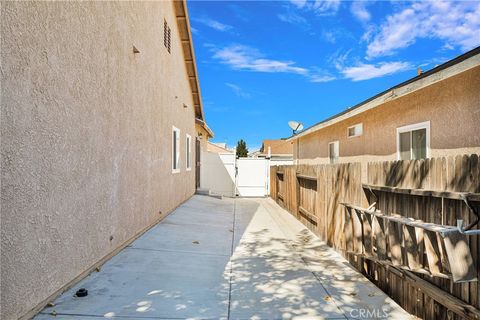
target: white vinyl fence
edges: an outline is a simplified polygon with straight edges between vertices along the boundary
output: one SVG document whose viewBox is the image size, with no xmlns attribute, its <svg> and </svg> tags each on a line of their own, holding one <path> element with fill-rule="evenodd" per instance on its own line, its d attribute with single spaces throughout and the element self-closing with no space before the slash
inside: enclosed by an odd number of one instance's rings
<svg viewBox="0 0 480 320">
<path fill-rule="evenodd" d="M 237 195 L 243 197 L 263 197 L 268 195 L 269 173 L 269 160 L 264 158 L 239 158 L 237 161 L 237 178 L 236 182 L 237 188 Z"/>
<path fill-rule="evenodd" d="M 238 196 L 243 197 L 264 197 L 269 195 L 270 170 L 270 166 L 292 164 L 294 161 L 285 159 L 271 160 L 263 158 L 236 158 L 234 153 L 224 153 L 202 152 L 201 157 L 201 166 L 200 185 L 202 189 L 207 189 L 214 194 L 230 197 Z"/>
<path fill-rule="evenodd" d="M 234 153 L 224 153 L 202 152 L 201 164 L 200 185 L 201 189 L 209 189 L 212 193 L 233 198 L 236 194 L 235 189 L 235 163 L 236 158 Z"/>
</svg>

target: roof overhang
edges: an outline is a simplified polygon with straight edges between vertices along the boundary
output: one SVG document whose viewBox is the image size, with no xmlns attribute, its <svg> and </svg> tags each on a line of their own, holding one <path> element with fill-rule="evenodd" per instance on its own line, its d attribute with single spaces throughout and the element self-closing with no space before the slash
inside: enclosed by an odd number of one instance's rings
<svg viewBox="0 0 480 320">
<path fill-rule="evenodd" d="M 205 120 L 202 103 L 197 69 L 196 67 L 194 51 L 188 15 L 187 5 L 185 0 L 174 0 L 173 3 L 182 47 L 185 64 L 192 94 L 196 118 L 206 121 Z"/>
<path fill-rule="evenodd" d="M 380 106 L 385 103 L 396 99 L 458 74 L 480 65 L 480 46 L 466 53 L 441 65 L 419 75 L 382 92 L 342 112 L 324 120 L 286 139 L 288 141 L 293 141 L 324 128 L 332 125 L 364 112 Z"/>
<path fill-rule="evenodd" d="M 214 137 L 214 133 L 213 132 L 208 126 L 205 121 L 204 121 L 200 119 L 196 118 L 195 122 L 201 126 L 202 126 L 207 133 L 209 138 L 213 138 Z"/>
</svg>

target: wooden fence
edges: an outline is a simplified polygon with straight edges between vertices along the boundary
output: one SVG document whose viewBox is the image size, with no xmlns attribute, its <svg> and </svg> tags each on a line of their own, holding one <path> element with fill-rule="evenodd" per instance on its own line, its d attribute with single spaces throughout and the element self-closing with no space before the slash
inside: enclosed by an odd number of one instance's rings
<svg viewBox="0 0 480 320">
<path fill-rule="evenodd" d="M 446 229 L 454 229 L 458 219 L 464 219 L 466 226 L 476 218 L 463 199 L 467 197 L 473 201 L 468 204 L 477 209 L 480 203 L 480 164 L 478 155 L 419 160 L 367 163 L 366 177 L 362 177 L 362 164 L 354 163 L 327 165 L 304 165 L 271 167 L 271 197 L 295 216 L 329 245 L 339 251 L 359 270 L 410 313 L 425 319 L 480 319 L 480 287 L 476 279 L 480 279 L 480 235 L 463 235 L 458 232 L 452 232 L 457 238 L 449 248 L 458 256 L 447 261 L 445 244 L 433 236 L 431 229 L 425 231 L 422 227 L 453 226 Z M 362 213 L 345 207 L 342 203 L 351 207 L 366 208 L 373 205 L 370 209 L 375 215 L 367 219 L 371 212 Z M 456 261 L 465 262 L 459 264 L 460 276 L 455 279 Z M 354 223 L 352 212 L 363 220 Z"/>
</svg>

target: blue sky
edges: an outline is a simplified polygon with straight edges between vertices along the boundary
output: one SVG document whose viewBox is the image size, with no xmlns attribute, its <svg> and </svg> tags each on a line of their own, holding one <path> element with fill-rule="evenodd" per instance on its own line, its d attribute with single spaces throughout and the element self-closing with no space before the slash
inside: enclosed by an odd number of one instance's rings
<svg viewBox="0 0 480 320">
<path fill-rule="evenodd" d="M 260 147 L 263 139 L 273 139 L 290 136 L 291 131 L 286 123 L 290 120 L 300 121 L 307 127 L 360 102 L 396 84 L 415 76 L 417 68 L 427 70 L 480 45 L 480 1 L 453 2 L 355 1 L 333 1 L 211 1 L 189 1 L 188 5 L 206 120 L 215 133 L 214 142 L 227 142 L 231 147 L 240 139 L 245 139 L 250 150 Z"/>
</svg>

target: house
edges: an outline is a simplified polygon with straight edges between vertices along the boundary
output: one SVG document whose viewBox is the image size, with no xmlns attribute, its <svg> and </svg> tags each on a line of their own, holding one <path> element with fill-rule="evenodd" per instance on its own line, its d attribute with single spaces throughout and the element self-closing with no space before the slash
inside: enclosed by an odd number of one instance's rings
<svg viewBox="0 0 480 320">
<path fill-rule="evenodd" d="M 340 113 L 322 121 L 287 139 L 293 143 L 294 160 L 298 164 L 312 164 L 346 162 L 360 162 L 403 159 L 416 159 L 461 154 L 480 153 L 480 135 L 478 130 L 480 121 L 480 46 L 458 57 L 382 92 Z"/>
<path fill-rule="evenodd" d="M 207 150 L 208 152 L 219 153 L 234 153 L 234 150 L 228 148 L 226 143 L 217 143 L 209 141 L 208 140 Z"/>
<path fill-rule="evenodd" d="M 198 182 L 199 153 L 207 148 L 207 140 L 214 135 L 205 122 L 186 5 L 183 1 L 122 2 L 1 2 L 2 69 L 1 192 L 1 285 L 1 318 L 6 320 L 30 317 L 57 295 L 93 270 L 195 193 Z"/>
<path fill-rule="evenodd" d="M 249 154 L 249 157 L 258 158 L 264 158 L 269 159 L 269 166 L 282 165 L 289 165 L 293 164 L 293 142 L 289 141 L 285 139 L 277 139 L 275 140 L 263 140 L 262 145 L 260 149 Z"/>
<path fill-rule="evenodd" d="M 277 164 L 284 164 L 291 163 L 293 156 L 293 143 L 284 139 L 278 139 L 276 140 L 263 140 L 262 147 L 263 145 L 261 156 L 266 156 L 264 157 L 270 158 L 271 162 Z"/>
</svg>

